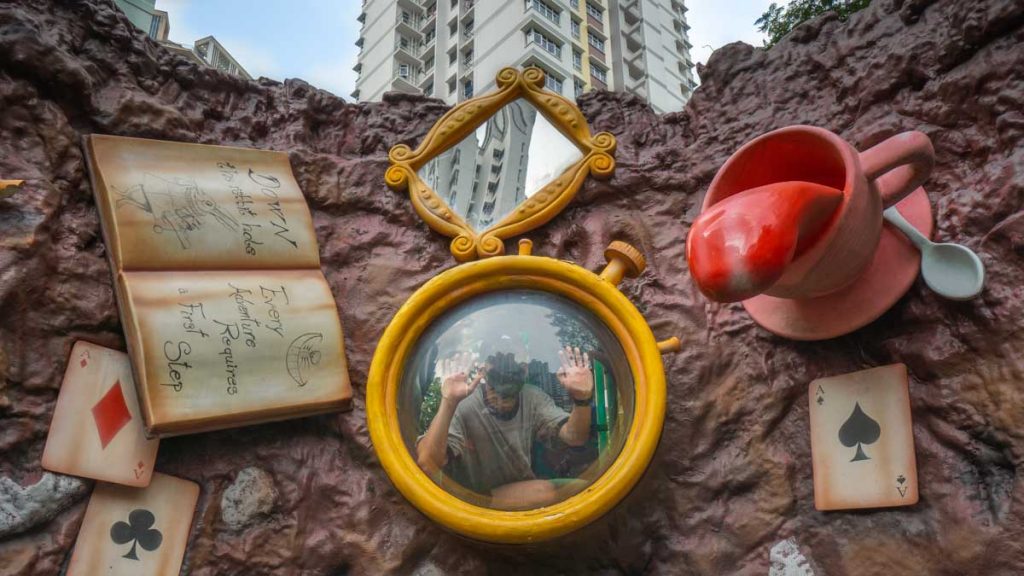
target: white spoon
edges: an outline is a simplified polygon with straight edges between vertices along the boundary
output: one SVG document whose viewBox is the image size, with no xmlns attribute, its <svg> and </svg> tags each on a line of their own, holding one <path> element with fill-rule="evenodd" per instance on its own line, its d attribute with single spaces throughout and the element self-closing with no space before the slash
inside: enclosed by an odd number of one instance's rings
<svg viewBox="0 0 1024 576">
<path fill-rule="evenodd" d="M 934 292 L 948 299 L 957 300 L 966 300 L 976 297 L 982 290 L 984 279 L 984 266 L 977 254 L 965 246 L 953 243 L 935 243 L 924 236 L 897 211 L 893 206 L 883 212 L 885 220 L 897 227 L 922 253 L 921 272 L 925 282 Z"/>
</svg>

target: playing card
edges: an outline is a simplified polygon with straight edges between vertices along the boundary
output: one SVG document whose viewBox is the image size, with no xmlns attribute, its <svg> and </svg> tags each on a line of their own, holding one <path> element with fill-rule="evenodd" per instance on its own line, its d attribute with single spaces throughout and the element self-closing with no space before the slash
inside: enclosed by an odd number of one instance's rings
<svg viewBox="0 0 1024 576">
<path fill-rule="evenodd" d="M 815 380 L 809 386 L 811 444 L 814 481 L 815 506 L 819 510 L 833 510 L 913 505 L 918 501 L 918 488 L 906 365 L 894 364 L 863 371 Z"/>
<path fill-rule="evenodd" d="M 87 508 L 67 571 L 68 576 L 159 576 L 179 574 L 199 493 L 199 487 L 196 483 L 156 472 L 147 488 L 134 488 L 100 482 L 96 485 Z"/>
<path fill-rule="evenodd" d="M 160 440 L 146 438 L 138 401 L 127 354 L 79 340 L 73 347 L 56 405 L 42 458 L 42 465 L 46 470 L 143 488 L 149 484 Z"/>
</svg>

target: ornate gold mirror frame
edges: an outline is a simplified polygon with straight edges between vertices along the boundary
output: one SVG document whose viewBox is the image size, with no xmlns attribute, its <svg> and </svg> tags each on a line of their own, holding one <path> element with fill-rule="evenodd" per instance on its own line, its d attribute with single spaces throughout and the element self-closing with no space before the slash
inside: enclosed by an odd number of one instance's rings
<svg viewBox="0 0 1024 576">
<path fill-rule="evenodd" d="M 544 89 L 545 75 L 539 68 L 529 68 L 521 72 L 514 68 L 504 68 L 496 76 L 497 91 L 465 101 L 452 109 L 439 120 L 415 150 L 404 144 L 395 145 L 389 152 L 390 166 L 385 175 L 386 185 L 397 191 L 408 191 L 415 210 L 432 229 L 453 239 L 450 248 L 455 258 L 460 262 L 501 255 L 505 253 L 504 240 L 525 233 L 551 220 L 572 200 L 588 173 L 602 179 L 610 178 L 614 170 L 615 137 L 609 133 L 602 132 L 592 136 L 586 120 L 574 104 L 560 95 Z M 509 214 L 485 230 L 477 231 L 451 209 L 445 201 L 419 177 L 418 170 L 428 162 L 469 135 L 505 105 L 521 97 L 533 105 L 582 152 L 582 158 L 554 180 L 527 198 Z"/>
</svg>

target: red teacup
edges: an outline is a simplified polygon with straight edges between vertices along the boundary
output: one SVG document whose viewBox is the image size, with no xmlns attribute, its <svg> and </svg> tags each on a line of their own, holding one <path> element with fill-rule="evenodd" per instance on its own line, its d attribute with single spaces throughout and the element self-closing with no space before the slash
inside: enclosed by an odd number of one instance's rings
<svg viewBox="0 0 1024 576">
<path fill-rule="evenodd" d="M 704 199 L 703 211 L 739 193 L 758 188 L 771 190 L 792 182 L 807 182 L 841 191 L 843 197 L 825 224 L 815 225 L 813 238 L 803 238 L 799 249 L 781 270 L 777 280 L 763 290 L 763 295 L 743 302 L 754 315 L 754 311 L 748 303 L 767 298 L 772 304 L 758 303 L 759 315 L 773 317 L 767 329 L 790 337 L 810 339 L 833 336 L 837 330 L 862 325 L 885 310 L 871 312 L 875 315 L 864 321 L 847 319 L 830 329 L 802 328 L 813 319 L 797 318 L 798 329 L 778 317 L 823 307 L 816 299 L 842 292 L 859 291 L 851 288 L 873 264 L 882 234 L 882 211 L 915 191 L 929 175 L 934 163 L 934 152 L 928 136 L 918 131 L 906 132 L 892 137 L 862 153 L 830 131 L 810 126 L 792 126 L 765 134 L 747 143 L 731 156 L 716 175 Z M 748 219 L 756 226 L 759 217 L 772 219 L 780 211 L 766 203 L 761 217 L 749 193 L 739 209 L 754 211 Z M 907 267 L 907 259 L 902 252 L 896 260 L 881 259 L 879 265 Z M 899 284 L 886 292 L 907 289 L 901 273 Z M 926 234 L 930 233 L 930 214 L 925 197 L 924 212 L 929 222 Z M 766 307 L 783 307 L 785 311 L 762 311 Z M 795 300 L 793 304 L 777 304 L 776 299 Z M 860 304 L 865 294 L 857 293 L 854 299 Z M 872 278 L 870 282 L 876 289 L 880 280 Z"/>
</svg>

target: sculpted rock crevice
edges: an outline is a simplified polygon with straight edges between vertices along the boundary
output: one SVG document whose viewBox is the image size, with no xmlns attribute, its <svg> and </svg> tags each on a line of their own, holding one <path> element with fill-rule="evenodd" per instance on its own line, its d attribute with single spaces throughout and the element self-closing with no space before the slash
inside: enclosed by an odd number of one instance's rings
<svg viewBox="0 0 1024 576">
<path fill-rule="evenodd" d="M 323 267 L 339 306 L 355 396 L 352 412 L 164 440 L 155 468 L 197 482 L 203 490 L 185 561 L 186 573 L 199 576 L 250 573 L 291 575 L 364 574 L 634 574 L 1024 574 L 1024 520 L 1018 471 L 1024 456 L 1024 126 L 1024 4 L 1016 0 L 878 0 L 843 23 L 828 15 L 807 23 L 769 51 L 737 43 L 721 47 L 700 70 L 702 85 L 682 112 L 658 116 L 635 96 L 604 92 L 587 93 L 578 102 L 594 131 L 610 131 L 618 140 L 616 173 L 609 181 L 588 181 L 564 213 L 529 235 L 537 255 L 569 259 L 599 271 L 608 241 L 621 238 L 641 246 L 650 264 L 642 277 L 621 284 L 661 337 L 680 336 L 684 350 L 667 358 L 668 415 L 656 458 L 636 489 L 604 519 L 556 542 L 512 549 L 469 542 L 440 528 L 410 506 L 386 479 L 369 442 L 363 399 L 369 362 L 384 328 L 409 294 L 440 271 L 454 266 L 447 239 L 430 231 L 415 215 L 406 196 L 387 189 L 383 177 L 392 144 L 416 145 L 447 109 L 439 100 L 389 93 L 381 103 L 352 104 L 298 79 L 243 81 L 185 61 L 134 30 L 110 0 L 40 0 L 0 5 L 0 179 L 26 179 L 19 193 L 0 202 L 0 493 L 26 479 L 47 478 L 38 465 L 68 353 L 75 338 L 123 349 L 106 257 L 79 141 L 91 132 L 285 150 L 313 212 Z M 922 130 L 934 142 L 938 163 L 926 185 L 936 216 L 936 238 L 970 245 L 989 269 L 983 296 L 963 304 L 942 301 L 919 282 L 887 314 L 854 334 L 816 344 L 780 340 L 757 327 L 738 304 L 710 304 L 696 289 L 687 270 L 684 241 L 714 173 L 737 147 L 766 131 L 797 123 L 819 125 L 863 150 L 902 130 Z M 848 513 L 814 511 L 805 387 L 817 377 L 902 361 L 909 367 L 921 502 L 914 507 Z M 0 573 L 20 575 L 57 575 L 74 544 L 89 484 L 68 478 L 74 487 L 44 493 L 34 510 L 0 536 Z M 225 492 L 241 471 L 255 464 L 261 489 Z"/>
</svg>

